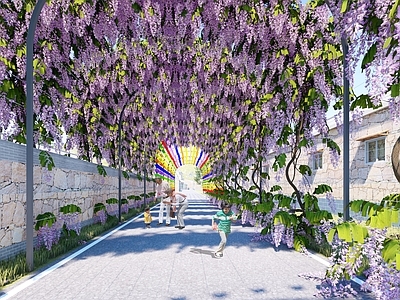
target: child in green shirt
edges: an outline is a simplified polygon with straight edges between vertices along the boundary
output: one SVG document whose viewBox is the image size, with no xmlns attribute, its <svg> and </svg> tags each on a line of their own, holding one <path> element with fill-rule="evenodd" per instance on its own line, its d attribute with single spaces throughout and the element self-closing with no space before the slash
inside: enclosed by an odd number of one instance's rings
<svg viewBox="0 0 400 300">
<path fill-rule="evenodd" d="M 224 202 L 221 205 L 221 210 L 214 215 L 212 219 L 212 229 L 218 231 L 220 235 L 221 240 L 219 244 L 218 248 L 214 254 L 215 258 L 221 258 L 223 255 L 223 251 L 226 245 L 228 236 L 231 231 L 231 225 L 232 221 L 236 221 L 237 217 L 231 210 L 231 204 Z M 218 223 L 216 222 L 218 219 Z"/>
</svg>

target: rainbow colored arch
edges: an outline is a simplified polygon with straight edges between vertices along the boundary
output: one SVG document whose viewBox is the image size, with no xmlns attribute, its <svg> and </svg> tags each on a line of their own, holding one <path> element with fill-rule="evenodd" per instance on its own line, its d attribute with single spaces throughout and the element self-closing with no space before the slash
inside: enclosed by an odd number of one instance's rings
<svg viewBox="0 0 400 300">
<path fill-rule="evenodd" d="M 193 165 L 199 168 L 202 175 L 203 185 L 203 189 L 209 190 L 214 185 L 209 181 L 213 176 L 210 163 L 209 162 L 209 155 L 198 148 L 193 146 L 189 147 L 183 147 L 172 144 L 168 144 L 166 141 L 162 141 L 159 147 L 159 149 L 156 155 L 156 167 L 155 173 L 167 180 L 174 182 L 176 170 L 183 165 Z"/>
</svg>

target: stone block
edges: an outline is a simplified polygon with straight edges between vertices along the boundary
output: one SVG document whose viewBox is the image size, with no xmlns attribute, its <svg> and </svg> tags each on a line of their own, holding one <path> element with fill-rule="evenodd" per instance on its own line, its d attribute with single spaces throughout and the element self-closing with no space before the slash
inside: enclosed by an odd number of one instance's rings
<svg viewBox="0 0 400 300">
<path fill-rule="evenodd" d="M 6 203 L 3 205 L 2 214 L 1 219 L 2 217 L 2 222 L 4 227 L 7 227 L 11 225 L 13 221 L 14 212 L 15 212 L 16 203 L 14 202 L 8 202 L 10 203 Z"/>
<path fill-rule="evenodd" d="M 12 245 L 12 236 L 11 231 L 2 229 L 0 229 L 0 247 L 6 247 Z"/>
<path fill-rule="evenodd" d="M 20 202 L 16 202 L 15 208 L 12 221 L 15 226 L 24 226 L 25 224 L 25 219 L 26 213 L 24 205 Z"/>
<path fill-rule="evenodd" d="M 11 178 L 12 182 L 16 183 L 21 182 L 25 182 L 26 174 L 26 168 L 25 164 L 18 163 L 14 162 L 13 164 L 12 162 L 12 176 Z"/>
<path fill-rule="evenodd" d="M 67 185 L 68 189 L 73 190 L 75 190 L 76 189 L 75 184 L 75 176 L 76 176 L 75 172 L 68 172 L 66 176 L 67 178 Z"/>
<path fill-rule="evenodd" d="M 12 232 L 12 243 L 18 243 L 23 241 L 24 239 L 24 229 L 20 227 L 16 227 L 18 228 L 14 228 L 14 230 Z"/>
<path fill-rule="evenodd" d="M 8 195 L 9 196 L 5 198 L 4 201 L 11 201 L 11 197 L 10 195 L 16 194 L 18 191 L 18 187 L 16 183 L 12 182 L 8 182 L 7 184 L 1 187 L 0 188 L 0 193 L 4 195 Z"/>
<path fill-rule="evenodd" d="M 0 175 L 0 183 L 7 182 L 11 182 L 12 180 L 12 166 L 13 162 L 9 161 L 2 161 L 1 163 L 2 165 Z"/>
<path fill-rule="evenodd" d="M 50 172 L 48 170 L 39 166 L 34 166 L 33 171 L 33 181 L 34 185 L 38 185 L 42 184 L 42 178 L 43 174 L 41 173 L 48 171 L 46 172 Z M 41 170 L 44 169 L 44 171 Z M 25 182 L 25 180 L 22 181 Z"/>
<path fill-rule="evenodd" d="M 41 174 L 41 183 L 49 186 L 53 186 L 54 184 L 54 178 L 55 176 L 54 171 L 43 170 L 43 172 Z"/>
<path fill-rule="evenodd" d="M 55 170 L 54 179 L 54 186 L 62 190 L 66 190 L 68 187 L 67 176 L 67 172 L 63 170 L 59 169 L 57 169 Z"/>
</svg>

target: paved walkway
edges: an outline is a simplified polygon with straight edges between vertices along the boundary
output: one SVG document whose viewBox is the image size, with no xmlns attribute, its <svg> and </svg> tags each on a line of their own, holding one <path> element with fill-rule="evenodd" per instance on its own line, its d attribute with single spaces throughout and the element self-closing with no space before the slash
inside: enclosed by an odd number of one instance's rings
<svg viewBox="0 0 400 300">
<path fill-rule="evenodd" d="M 299 273 L 323 273 L 326 267 L 316 256 L 312 257 L 284 248 L 278 250 L 265 242 L 251 242 L 252 227 L 243 227 L 239 224 L 234 224 L 223 259 L 213 258 L 212 253 L 219 242 L 219 235 L 211 229 L 211 217 L 218 208 L 211 205 L 204 195 L 188 191 L 189 206 L 185 216 L 186 227 L 182 231 L 173 227 L 177 221 L 173 220 L 170 227 L 157 226 L 158 205 L 152 209 L 153 221 L 152 228 L 144 230 L 143 215 L 139 216 L 121 226 L 39 273 L 30 275 L 0 291 L 0 299 L 29 300 L 57 299 L 68 300 L 114 299 L 185 300 L 233 299 L 237 300 L 270 299 L 279 300 L 294 299 L 313 300 L 319 284 L 299 277 Z M 361 294 L 354 299 L 373 299 L 371 295 Z"/>
</svg>

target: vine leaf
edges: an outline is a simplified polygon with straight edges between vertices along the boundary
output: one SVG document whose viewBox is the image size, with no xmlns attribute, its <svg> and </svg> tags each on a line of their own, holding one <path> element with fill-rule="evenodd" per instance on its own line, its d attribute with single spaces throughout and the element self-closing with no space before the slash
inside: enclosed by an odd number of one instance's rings
<svg viewBox="0 0 400 300">
<path fill-rule="evenodd" d="M 39 154 L 39 160 L 42 167 L 47 167 L 47 168 L 50 172 L 55 166 L 53 159 L 49 153 L 45 151 L 41 150 Z"/>
<path fill-rule="evenodd" d="M 99 174 L 105 177 L 107 174 L 106 170 L 105 170 L 104 166 L 100 165 L 97 165 L 97 169 Z"/>
</svg>

